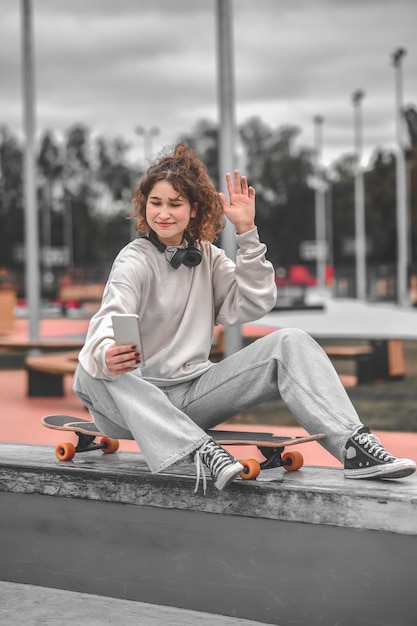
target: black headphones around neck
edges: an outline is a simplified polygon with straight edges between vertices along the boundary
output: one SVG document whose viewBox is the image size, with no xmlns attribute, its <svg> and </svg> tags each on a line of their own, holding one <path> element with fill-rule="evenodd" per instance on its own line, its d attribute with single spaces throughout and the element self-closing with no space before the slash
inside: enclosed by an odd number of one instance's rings
<svg viewBox="0 0 417 626">
<path fill-rule="evenodd" d="M 182 264 L 188 267 L 194 267 L 200 264 L 202 260 L 202 255 L 200 250 L 196 246 L 190 245 L 185 248 L 177 248 L 169 262 L 174 269 L 178 269 Z M 159 252 L 163 253 L 167 250 L 167 246 L 160 242 L 156 234 L 153 230 L 150 230 L 149 235 L 143 235 L 143 238 L 148 239 L 157 248 Z"/>
</svg>

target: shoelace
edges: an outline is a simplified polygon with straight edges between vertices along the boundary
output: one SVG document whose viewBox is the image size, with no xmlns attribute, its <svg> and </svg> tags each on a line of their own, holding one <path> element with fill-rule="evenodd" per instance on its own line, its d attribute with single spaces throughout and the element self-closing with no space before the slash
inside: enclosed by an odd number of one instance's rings
<svg viewBox="0 0 417 626">
<path fill-rule="evenodd" d="M 375 435 L 368 433 L 360 433 L 355 436 L 356 441 L 366 449 L 368 450 L 370 454 L 383 461 L 394 460 L 394 458 L 381 444 L 379 440 Z"/>
<path fill-rule="evenodd" d="M 201 457 L 201 448 L 196 450 L 194 459 L 196 467 L 196 482 L 195 486 L 194 493 L 197 493 L 199 487 L 200 477 L 201 475 L 203 486 L 203 495 L 206 495 L 207 485 L 207 480 L 205 471 L 203 461 Z"/>
</svg>

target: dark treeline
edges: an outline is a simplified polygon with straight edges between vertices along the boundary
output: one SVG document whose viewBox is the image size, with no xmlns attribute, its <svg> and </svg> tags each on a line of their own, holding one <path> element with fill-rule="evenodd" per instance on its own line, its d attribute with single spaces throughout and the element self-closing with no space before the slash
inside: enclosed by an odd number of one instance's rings
<svg viewBox="0 0 417 626">
<path fill-rule="evenodd" d="M 45 132 L 39 142 L 37 161 L 38 181 L 39 231 L 43 271 L 56 279 L 69 272 L 96 280 L 103 280 L 116 253 L 133 235 L 132 222 L 126 218 L 132 209 L 131 200 L 133 191 L 142 173 L 129 159 L 129 147 L 122 139 L 92 138 L 89 130 L 81 125 L 75 125 L 59 138 L 51 131 Z M 315 240 L 313 169 L 314 154 L 312 150 L 299 145 L 299 129 L 291 126 L 272 128 L 256 117 L 244 123 L 239 129 L 239 153 L 243 155 L 241 167 L 256 190 L 257 222 L 261 238 L 268 246 L 268 256 L 276 267 L 305 264 L 314 272 L 314 262 L 302 257 L 301 242 Z M 367 245 L 367 262 L 369 266 L 392 265 L 396 263 L 396 203 L 395 154 L 377 147 L 364 173 Z M 0 131 L 0 266 L 20 276 L 23 272 L 24 246 L 23 147 L 16 136 L 4 126 Z M 330 264 L 334 265 L 336 271 L 354 266 L 354 157 L 346 154 L 323 173 L 327 186 L 327 217 Z M 215 183 L 219 188 L 218 155 L 218 129 L 213 122 L 200 121 L 190 134 L 178 138 L 192 145 L 206 164 Z M 414 112 L 413 108 L 409 117 L 410 148 L 407 152 L 407 166 L 410 206 L 410 236 L 412 259 L 417 257 L 417 145 Z"/>
</svg>

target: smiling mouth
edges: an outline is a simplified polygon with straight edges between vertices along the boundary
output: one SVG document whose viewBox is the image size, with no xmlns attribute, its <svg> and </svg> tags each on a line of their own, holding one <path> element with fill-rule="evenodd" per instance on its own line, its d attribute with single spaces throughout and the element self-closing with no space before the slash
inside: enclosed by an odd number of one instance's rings
<svg viewBox="0 0 417 626">
<path fill-rule="evenodd" d="M 157 222 L 157 226 L 162 227 L 167 227 L 172 226 L 175 224 L 173 223 Z"/>
</svg>

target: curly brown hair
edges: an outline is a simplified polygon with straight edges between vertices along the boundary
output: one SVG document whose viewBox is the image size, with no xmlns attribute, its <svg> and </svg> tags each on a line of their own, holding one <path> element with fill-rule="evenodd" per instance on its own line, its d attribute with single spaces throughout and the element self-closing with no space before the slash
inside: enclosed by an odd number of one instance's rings
<svg viewBox="0 0 417 626">
<path fill-rule="evenodd" d="M 197 202 L 197 211 L 195 217 L 191 217 L 190 222 L 185 232 L 185 237 L 189 243 L 196 244 L 203 241 L 213 242 L 224 227 L 223 208 L 218 194 L 208 174 L 206 167 L 198 157 L 195 151 L 185 143 L 181 143 L 175 146 L 172 155 L 165 155 L 151 165 L 134 193 L 133 202 L 135 209 L 132 217 L 136 219 L 135 228 L 141 234 L 148 233 L 150 229 L 146 219 L 146 206 L 148 197 L 155 184 L 162 180 L 168 181 L 177 192 L 186 197 L 192 207 Z"/>
</svg>

